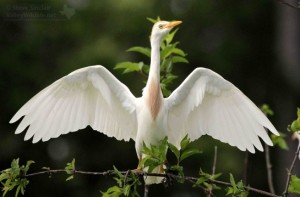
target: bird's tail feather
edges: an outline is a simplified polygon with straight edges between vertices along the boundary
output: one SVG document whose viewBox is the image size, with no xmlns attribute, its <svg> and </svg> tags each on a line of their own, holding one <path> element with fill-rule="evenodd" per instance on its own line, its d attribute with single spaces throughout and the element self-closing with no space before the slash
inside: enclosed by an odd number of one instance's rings
<svg viewBox="0 0 300 197">
<path fill-rule="evenodd" d="M 144 179 L 146 185 L 157 184 L 163 183 L 162 182 L 164 178 L 165 177 L 151 176 L 145 176 Z M 162 173 L 161 171 L 162 167 L 161 166 L 157 166 L 156 169 L 155 167 L 151 173 Z M 146 172 L 148 172 L 148 167 L 144 168 L 143 170 Z"/>
</svg>

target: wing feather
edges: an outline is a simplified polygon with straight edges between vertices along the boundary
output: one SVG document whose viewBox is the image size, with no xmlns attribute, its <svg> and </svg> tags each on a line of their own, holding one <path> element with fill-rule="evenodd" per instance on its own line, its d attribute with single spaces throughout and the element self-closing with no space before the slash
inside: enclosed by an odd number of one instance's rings
<svg viewBox="0 0 300 197">
<path fill-rule="evenodd" d="M 136 115 L 135 111 L 136 103 L 136 99 L 125 85 L 116 79 L 108 70 L 101 66 L 92 66 L 79 69 L 58 80 L 43 90 L 31 99 L 15 114 L 9 123 L 12 123 L 24 116 L 15 133 L 21 133 L 29 126 L 24 139 L 27 140 L 33 137 L 33 143 L 37 142 L 41 140 L 45 141 L 55 137 L 82 129 L 89 125 L 94 129 L 103 133 L 111 137 L 115 137 L 120 140 L 124 140 L 135 139 L 136 131 Z"/>
<path fill-rule="evenodd" d="M 273 145 L 265 129 L 266 127 L 273 133 L 278 135 L 277 130 L 259 108 L 238 89 L 232 84 L 213 71 L 203 68 L 198 68 L 192 73 L 186 79 L 166 100 L 168 108 L 169 141 L 178 147 L 182 137 L 188 134 L 192 141 L 197 139 L 201 136 L 207 134 L 221 141 L 237 147 L 241 150 L 247 150 L 254 153 L 256 148 L 261 151 L 263 150 L 259 137 L 269 145 Z"/>
</svg>

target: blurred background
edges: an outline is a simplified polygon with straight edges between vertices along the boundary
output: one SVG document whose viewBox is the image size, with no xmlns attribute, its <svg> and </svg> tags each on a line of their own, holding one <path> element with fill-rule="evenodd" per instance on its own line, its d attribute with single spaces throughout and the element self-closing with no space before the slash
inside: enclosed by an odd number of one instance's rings
<svg viewBox="0 0 300 197">
<path fill-rule="evenodd" d="M 29 141 L 23 142 L 24 134 L 13 135 L 18 124 L 9 125 L 9 120 L 22 105 L 38 92 L 56 80 L 76 69 L 91 65 L 100 64 L 112 71 L 114 75 L 129 87 L 136 96 L 140 96 L 144 79 L 137 74 L 122 75 L 120 70 L 113 70 L 114 65 L 122 61 L 150 61 L 138 54 L 125 52 L 130 46 L 150 46 L 149 37 L 152 25 L 146 18 L 159 16 L 165 20 L 180 20 L 184 21 L 174 39 L 180 42 L 179 48 L 188 53 L 189 64 L 176 65 L 173 72 L 180 76 L 173 85 L 175 89 L 191 71 L 197 67 L 207 67 L 217 72 L 240 88 L 258 107 L 265 103 L 269 104 L 276 114 L 270 118 L 278 130 L 287 134 L 290 151 L 285 151 L 275 147 L 270 149 L 274 175 L 275 189 L 279 195 L 283 192 L 286 179 L 286 170 L 289 166 L 294 155 L 297 142 L 291 140 L 286 128 L 296 117 L 296 107 L 300 105 L 300 11 L 287 6 L 275 0 L 238 1 L 190 0 L 104 0 L 100 1 L 84 0 L 50 1 L 30 0 L 1 0 L 0 5 L 0 92 L 0 170 L 8 168 L 12 159 L 19 158 L 24 165 L 27 160 L 35 160 L 30 172 L 40 171 L 42 167 L 64 168 L 65 164 L 75 158 L 77 169 L 89 171 L 104 171 L 116 167 L 121 170 L 134 169 L 138 165 L 133 141 L 125 142 L 110 138 L 89 128 L 42 143 L 33 144 Z M 186 175 L 196 176 L 200 168 L 204 171 L 210 173 L 212 168 L 214 147 L 218 147 L 216 171 L 224 173 L 220 179 L 228 181 L 230 171 L 237 180 L 243 179 L 245 153 L 211 138 L 206 135 L 192 144 L 205 152 L 183 163 Z M 105 191 L 116 182 L 110 177 L 99 177 L 76 175 L 74 180 L 65 183 L 66 174 L 49 176 L 45 175 L 32 177 L 25 196 L 101 196 L 100 191 Z M 268 190 L 264 153 L 249 154 L 248 175 L 248 184 L 259 189 Z M 198 196 L 204 194 L 200 188 L 193 188 L 187 183 L 166 188 L 161 185 L 153 186 L 150 190 L 149 196 Z M 295 172 L 299 171 L 297 162 Z M 222 192 L 216 196 L 225 196 Z M 297 5 L 296 1 L 288 2 Z M 249 196 L 259 196 L 257 193 Z"/>
</svg>

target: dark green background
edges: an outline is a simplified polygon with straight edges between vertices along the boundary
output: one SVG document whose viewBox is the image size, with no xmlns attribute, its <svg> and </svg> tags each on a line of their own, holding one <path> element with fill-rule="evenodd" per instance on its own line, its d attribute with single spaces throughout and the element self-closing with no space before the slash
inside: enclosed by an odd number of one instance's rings
<svg viewBox="0 0 300 197">
<path fill-rule="evenodd" d="M 300 99 L 299 36 L 290 32 L 299 31 L 299 12 L 275 1 L 259 0 L 254 1 L 174 0 L 110 0 L 94 1 L 90 0 L 66 1 L 11 1 L 5 0 L 0 2 L 0 14 L 1 18 L 0 37 L 0 169 L 8 168 L 13 158 L 20 158 L 21 162 L 28 160 L 35 160 L 31 172 L 38 171 L 43 167 L 62 168 L 75 157 L 77 169 L 91 171 L 103 171 L 111 169 L 114 164 L 120 170 L 135 169 L 137 161 L 133 140 L 128 143 L 110 138 L 89 128 L 42 143 L 33 144 L 29 141 L 23 142 L 24 134 L 14 135 L 17 124 L 9 125 L 9 120 L 20 107 L 33 96 L 52 82 L 76 69 L 90 65 L 101 64 L 111 70 L 113 74 L 129 87 L 136 96 L 140 96 L 144 79 L 137 74 L 121 75 L 120 71 L 112 70 L 115 64 L 122 61 L 150 61 L 138 54 L 125 52 L 130 46 L 149 46 L 149 37 L 152 25 L 146 18 L 159 16 L 165 20 L 183 20 L 175 39 L 181 42 L 179 47 L 188 53 L 189 64 L 177 64 L 173 72 L 181 77 L 173 84 L 174 89 L 195 67 L 206 67 L 214 70 L 233 83 L 258 105 L 267 103 L 274 109 L 275 115 L 271 120 L 279 131 L 286 132 L 286 127 L 295 117 L 296 108 Z M 112 177 L 98 177 L 78 175 L 70 182 L 65 182 L 66 174 L 54 175 L 49 179 L 47 175 L 32 177 L 25 196 L 100 196 L 100 190 L 104 191 L 114 183 Z M 207 172 L 211 172 L 214 146 L 218 146 L 217 172 L 223 172 L 222 179 L 228 181 L 230 171 L 239 180 L 243 178 L 243 165 L 245 153 L 205 136 L 192 145 L 205 151 L 204 153 L 184 163 L 186 175 L 197 175 L 200 168 Z M 297 142 L 291 142 L 290 151 L 283 151 L 276 148 L 271 148 L 276 190 L 280 194 L 283 190 L 287 170 Z M 251 186 L 267 190 L 266 172 L 263 153 L 258 153 L 249 157 L 248 182 Z M 203 191 L 198 188 L 192 188 L 189 183 L 182 185 L 175 184 L 171 187 L 155 186 L 150 189 L 150 196 L 199 196 Z M 26 14 L 26 12 L 39 13 L 48 15 L 34 15 L 21 17 L 13 14 Z M 74 15 L 61 15 L 65 5 L 65 12 L 74 11 Z M 224 196 L 223 192 L 216 196 Z M 286 140 L 291 141 L 289 135 Z M 258 196 L 256 193 L 249 196 Z"/>
</svg>

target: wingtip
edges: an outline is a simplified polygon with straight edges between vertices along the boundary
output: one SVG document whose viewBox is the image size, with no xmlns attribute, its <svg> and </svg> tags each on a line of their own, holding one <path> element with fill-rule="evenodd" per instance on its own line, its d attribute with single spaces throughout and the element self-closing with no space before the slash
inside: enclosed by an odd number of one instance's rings
<svg viewBox="0 0 300 197">
<path fill-rule="evenodd" d="M 11 124 L 16 122 L 19 118 L 18 116 L 17 118 L 15 114 L 10 120 L 9 123 Z"/>
</svg>

